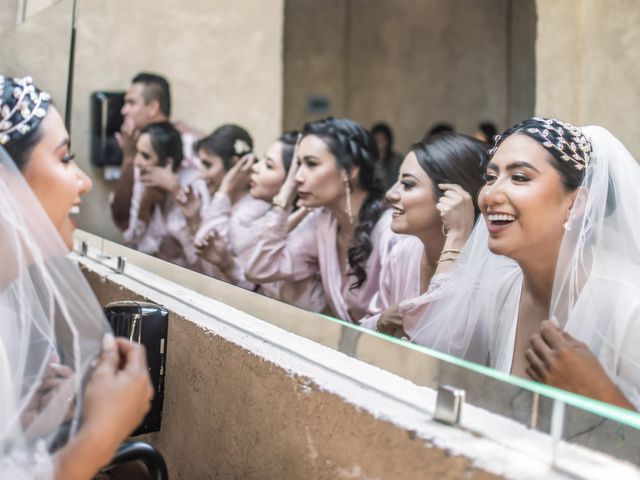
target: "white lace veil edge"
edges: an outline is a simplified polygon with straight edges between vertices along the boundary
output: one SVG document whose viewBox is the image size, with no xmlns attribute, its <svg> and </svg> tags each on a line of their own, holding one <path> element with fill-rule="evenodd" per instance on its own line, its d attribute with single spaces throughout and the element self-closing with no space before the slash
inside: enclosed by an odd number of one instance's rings
<svg viewBox="0 0 640 480">
<path fill-rule="evenodd" d="M 0 478 L 46 478 L 51 468 L 51 451 L 69 435 L 73 435 L 80 425 L 82 406 L 82 389 L 93 360 L 99 352 L 101 339 L 107 327 L 103 314 L 86 280 L 76 264 L 68 258 L 65 244 L 24 178 L 4 149 L 0 149 L 0 282 L 0 432 Z M 59 385 L 54 390 L 45 390 L 52 380 Z"/>
</svg>

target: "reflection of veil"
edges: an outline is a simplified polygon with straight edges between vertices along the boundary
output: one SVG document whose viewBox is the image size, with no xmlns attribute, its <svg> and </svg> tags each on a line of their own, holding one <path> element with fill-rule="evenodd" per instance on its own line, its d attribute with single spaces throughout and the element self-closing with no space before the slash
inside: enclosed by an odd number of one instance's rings
<svg viewBox="0 0 640 480">
<path fill-rule="evenodd" d="M 0 148 L 0 278 L 0 477 L 13 479 L 32 478 L 48 478 L 53 475 L 51 453 L 68 434 L 73 435 L 78 429 L 82 406 L 82 384 L 93 360 L 100 351 L 100 342 L 106 327 L 104 317 L 94 296 L 78 267 L 66 257 L 67 248 L 34 194 L 4 149 Z"/>
<path fill-rule="evenodd" d="M 591 159 L 575 202 L 562 243 L 555 274 L 550 314 L 570 335 L 587 344 L 612 379 L 636 406 L 640 407 L 640 330 L 637 324 L 640 320 L 640 167 L 622 144 L 606 130 L 600 127 L 586 127 L 581 130 L 590 139 L 592 150 Z M 453 278 L 441 300 L 430 305 L 414 330 L 408 332 L 415 342 L 459 356 L 483 363 L 490 359 L 491 364 L 509 371 L 514 342 L 508 336 L 514 333 L 518 312 L 522 274 L 517 264 L 509 259 L 491 254 L 487 246 L 488 233 L 485 223 L 481 218 L 452 273 Z M 508 359 L 501 363 L 500 357 Z"/>
</svg>

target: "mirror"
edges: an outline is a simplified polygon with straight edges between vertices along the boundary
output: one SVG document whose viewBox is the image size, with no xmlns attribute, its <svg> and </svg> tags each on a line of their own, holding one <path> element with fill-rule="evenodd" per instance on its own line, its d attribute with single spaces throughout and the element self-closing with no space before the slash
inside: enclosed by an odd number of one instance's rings
<svg viewBox="0 0 640 480">
<path fill-rule="evenodd" d="M 566 118 L 580 110 L 580 98 L 571 106 L 567 94 L 556 103 L 538 97 L 551 76 L 540 56 L 556 49 L 536 50 L 536 46 L 553 41 L 548 23 L 554 9 L 537 10 L 535 2 L 492 0 L 471 8 L 468 2 L 355 0 L 257 2 L 252 0 L 200 2 L 178 9 L 169 0 L 135 2 L 78 0 L 71 126 L 72 142 L 82 168 L 93 176 L 94 188 L 83 202 L 79 227 L 101 238 L 123 243 L 122 233 L 112 221 L 109 196 L 115 190 L 117 169 L 91 164 L 96 148 L 104 150 L 117 129 L 106 126 L 118 123 L 118 105 L 136 73 L 147 71 L 163 74 L 171 83 L 172 121 L 186 125 L 194 137 L 211 133 L 216 127 L 230 122 L 244 127 L 252 136 L 255 154 L 262 156 L 283 130 L 300 129 L 304 123 L 330 115 L 354 118 L 367 128 L 382 120 L 394 129 L 396 150 L 403 154 L 435 124 L 446 121 L 462 133 L 473 134 L 481 120 L 492 120 L 501 129 L 537 112 Z M 279 302 L 124 249 L 136 263 L 183 282 L 191 288 L 205 287 L 206 293 L 295 332 L 431 387 L 445 382 L 464 385 L 475 403 L 548 432 L 553 400 L 566 398 L 566 393 L 447 356 L 373 332 L 368 332 L 333 317 L 336 313 L 319 307 L 314 314 Z M 25 44 L 27 54 L 14 58 L 9 47 L 0 54 L 0 61 L 9 73 L 30 71 L 42 87 L 51 91 L 58 105 L 65 105 L 72 2 L 61 0 L 27 19 L 13 31 L 3 27 L 3 45 L 17 45 L 28 34 L 46 35 L 45 41 Z M 619 450 L 610 446 L 612 436 L 625 436 L 625 457 L 635 462 L 635 423 L 622 413 L 579 397 L 566 418 L 587 412 L 594 417 L 565 428 L 568 437 L 618 455 Z M 583 123 L 589 118 L 576 115 L 574 122 Z M 114 256 L 118 246 L 110 244 L 109 254 Z M 589 112 L 597 124 L 597 108 Z M 15 19 L 19 10 L 8 13 Z"/>
</svg>

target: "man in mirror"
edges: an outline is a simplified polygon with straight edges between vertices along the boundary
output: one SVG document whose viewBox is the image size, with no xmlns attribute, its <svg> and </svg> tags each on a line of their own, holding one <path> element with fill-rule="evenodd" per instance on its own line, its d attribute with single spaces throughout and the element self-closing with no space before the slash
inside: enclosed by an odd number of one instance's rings
<svg viewBox="0 0 640 480">
<path fill-rule="evenodd" d="M 171 114 L 171 100 L 169 83 L 163 76 L 153 73 L 141 72 L 134 77 L 125 95 L 125 101 L 121 112 L 124 119 L 120 132 L 115 135 L 123 154 L 121 173 L 111 198 L 111 209 L 113 221 L 121 231 L 126 231 L 129 226 L 130 215 L 134 186 L 134 158 L 136 154 L 136 143 L 141 131 L 153 123 L 168 122 Z M 175 125 L 181 133 L 184 155 L 183 170 L 193 170 L 193 175 L 197 177 L 197 170 L 193 156 L 193 145 L 199 135 L 194 131 L 184 126 Z"/>
</svg>

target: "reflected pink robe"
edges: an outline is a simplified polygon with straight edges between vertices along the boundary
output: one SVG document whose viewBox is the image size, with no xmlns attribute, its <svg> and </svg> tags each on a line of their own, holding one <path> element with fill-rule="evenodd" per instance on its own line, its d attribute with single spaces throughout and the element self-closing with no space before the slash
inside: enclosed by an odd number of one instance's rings
<svg viewBox="0 0 640 480">
<path fill-rule="evenodd" d="M 376 330 L 378 320 L 382 312 L 393 305 L 398 304 L 400 313 L 403 315 L 405 328 L 409 328 L 417 323 L 429 302 L 434 299 L 448 278 L 448 274 L 440 274 L 433 276 L 428 289 L 424 294 L 420 294 L 421 262 L 424 252 L 424 245 L 416 236 L 404 236 L 401 240 L 395 244 L 382 266 L 380 286 L 379 290 L 372 300 L 369 309 L 371 314 L 361 320 L 361 325 L 366 328 Z"/>
<path fill-rule="evenodd" d="M 169 195 L 161 207 L 155 206 L 153 210 L 148 224 L 138 220 L 138 213 L 145 187 L 140 178 L 139 169 L 134 168 L 134 182 L 131 202 L 129 227 L 123 234 L 125 242 L 134 249 L 158 257 L 175 264 L 195 269 L 200 261 L 196 254 L 193 240 L 189 230 L 187 220 L 177 202 Z M 203 200 L 203 205 L 207 205 L 209 195 L 205 183 L 194 168 L 184 167 L 179 170 L 178 177 L 181 188 L 191 187 Z M 180 249 L 180 253 L 167 256 L 162 252 L 160 247 L 163 241 L 171 241 Z"/>
<path fill-rule="evenodd" d="M 262 217 L 271 205 L 267 202 L 257 199 L 246 193 L 233 205 L 228 195 L 219 192 L 214 195 L 203 216 L 203 220 L 194 238 L 195 243 L 200 243 L 210 232 L 215 231 L 227 246 L 227 252 L 218 252 L 222 255 L 229 257 L 233 264 L 231 276 L 227 276 L 217 266 L 201 259 L 203 265 L 202 272 L 215 278 L 249 289 L 254 289 L 255 285 L 245 279 L 243 266 L 237 257 L 254 243 L 252 230 L 254 226 L 254 221 Z"/>
<path fill-rule="evenodd" d="M 343 274 L 340 268 L 337 245 L 337 222 L 334 216 L 325 208 L 318 209 L 305 218 L 296 229 L 287 234 L 286 226 L 288 213 L 279 208 L 273 208 L 266 214 L 262 234 L 253 251 L 246 270 L 247 278 L 257 283 L 283 280 L 300 281 L 320 274 L 327 303 L 336 316 L 344 320 L 354 322 L 366 315 L 372 298 L 378 289 L 381 267 L 391 247 L 400 238 L 390 230 L 391 211 L 384 212 L 371 233 L 372 251 L 366 263 L 367 279 L 359 289 L 350 290 L 349 286 L 354 282 L 354 277 Z"/>
<path fill-rule="evenodd" d="M 271 282 L 264 282 L 260 283 L 258 291 L 264 295 L 307 310 L 315 312 L 320 312 L 324 311 L 326 304 L 322 283 L 319 274 L 317 274 L 298 281 L 282 280 Z M 238 253 L 238 259 L 245 271 L 249 263 L 259 241 L 265 231 L 269 226 L 266 218 L 264 218 L 264 212 L 260 212 L 251 222 L 252 226 L 247 232 L 248 234 L 247 239 L 249 244 L 244 251 Z"/>
</svg>

